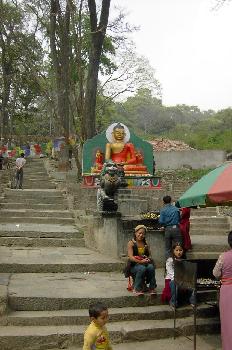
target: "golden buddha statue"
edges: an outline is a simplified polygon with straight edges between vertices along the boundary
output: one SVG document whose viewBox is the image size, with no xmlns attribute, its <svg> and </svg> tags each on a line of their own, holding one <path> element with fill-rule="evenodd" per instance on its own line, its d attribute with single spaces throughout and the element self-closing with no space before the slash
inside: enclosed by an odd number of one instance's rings
<svg viewBox="0 0 232 350">
<path fill-rule="evenodd" d="M 143 165 L 143 158 L 140 152 L 137 152 L 133 144 L 125 141 L 126 134 L 124 126 L 118 122 L 113 128 L 112 134 L 113 142 L 106 144 L 105 156 L 105 160 L 112 160 L 114 163 L 122 165 L 126 174 L 148 174 L 146 166 Z"/>
</svg>

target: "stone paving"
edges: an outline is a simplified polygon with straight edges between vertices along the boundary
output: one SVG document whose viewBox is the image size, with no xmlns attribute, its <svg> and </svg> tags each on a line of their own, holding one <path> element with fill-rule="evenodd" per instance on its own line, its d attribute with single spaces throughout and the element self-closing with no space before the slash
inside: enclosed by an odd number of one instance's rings
<svg viewBox="0 0 232 350">
<path fill-rule="evenodd" d="M 94 301 L 103 301 L 108 305 L 110 313 L 110 322 L 108 326 L 116 350 L 135 349 L 143 346 L 146 350 L 166 348 L 176 350 L 179 343 L 178 349 L 188 350 L 190 342 L 183 338 L 178 338 L 173 343 L 173 312 L 168 305 L 161 305 L 160 295 L 164 282 L 163 269 L 157 269 L 158 297 L 151 297 L 148 293 L 139 299 L 126 290 L 127 282 L 121 271 L 124 264 L 120 260 L 105 256 L 84 247 L 83 233 L 75 226 L 72 211 L 68 211 L 66 193 L 57 189 L 54 181 L 48 177 L 41 160 L 32 160 L 25 169 L 25 190 L 6 190 L 0 201 L 1 218 L 0 223 L 0 311 L 3 315 L 0 319 L 0 350 L 46 350 L 54 348 L 80 349 L 83 342 L 83 333 L 88 323 L 88 305 Z M 203 293 L 199 298 L 198 317 L 198 326 L 201 332 L 210 333 L 218 331 L 219 321 L 212 306 L 201 304 L 201 300 L 212 299 L 213 295 Z M 180 329 L 191 334 L 193 319 L 191 306 L 186 306 L 177 310 Z M 212 350 L 211 345 L 205 338 L 199 337 L 199 343 L 202 349 Z M 151 342 L 146 341 L 153 338 Z"/>
<path fill-rule="evenodd" d="M 52 297 L 63 298 L 98 298 L 131 297 L 135 298 L 132 293 L 127 291 L 127 281 L 121 272 L 90 272 L 86 269 L 83 273 L 60 273 L 54 274 L 44 273 L 36 274 L 38 273 L 13 274 L 10 281 L 9 293 L 9 297 L 18 295 L 28 297 L 40 296 L 46 298 L 50 298 L 52 289 Z M 158 291 L 161 292 L 164 284 L 163 275 L 163 269 L 158 269 L 157 273 Z M 102 262 L 107 263 L 109 258 Z M 82 259 L 86 257 L 83 255 Z"/>
<path fill-rule="evenodd" d="M 141 342 L 137 342 L 122 344 L 117 344 L 113 345 L 113 350 L 141 350 L 141 346 L 143 350 L 193 350 L 193 340 L 191 336 L 192 341 L 184 337 L 179 337 L 175 339 L 172 338 L 166 339 L 154 340 Z M 219 335 L 201 335 L 197 337 L 196 343 L 197 345 L 197 349 L 202 350 L 221 350 L 221 341 Z M 80 350 L 83 348 L 71 347 L 66 350 Z M 53 350 L 59 350 L 57 349 L 50 349 Z"/>
<path fill-rule="evenodd" d="M 6 264 L 9 266 L 10 264 L 15 266 L 15 272 L 17 272 L 16 264 L 20 270 L 20 266 L 25 265 L 31 266 L 36 265 L 76 265 L 77 271 L 79 267 L 84 271 L 99 271 L 99 264 L 105 267 L 111 264 L 114 269 L 121 269 L 125 265 L 117 259 L 104 256 L 96 252 L 90 250 L 83 247 L 55 247 L 57 248 L 49 247 L 6 247 L 0 246 L 0 269 L 2 270 L 4 265 Z"/>
</svg>

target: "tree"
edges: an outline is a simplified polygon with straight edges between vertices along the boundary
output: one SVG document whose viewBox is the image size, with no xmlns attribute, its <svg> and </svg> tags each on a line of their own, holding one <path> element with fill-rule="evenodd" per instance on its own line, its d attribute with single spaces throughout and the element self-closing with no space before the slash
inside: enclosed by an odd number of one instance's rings
<svg viewBox="0 0 232 350">
<path fill-rule="evenodd" d="M 91 39 L 90 44 L 88 66 L 87 80 L 86 84 L 84 112 L 85 130 L 86 138 L 90 138 L 94 136 L 96 132 L 96 115 L 95 111 L 96 105 L 97 88 L 100 60 L 105 36 L 108 23 L 109 14 L 110 6 L 110 0 L 102 0 L 100 19 L 98 23 L 96 4 L 95 0 L 88 0 L 88 4 L 90 21 L 90 37 Z"/>
<path fill-rule="evenodd" d="M 26 27 L 25 15 L 22 7 L 16 4 L 6 1 L 0 0 L 0 58 L 1 60 L 0 71 L 2 78 L 0 89 L 1 100 L 0 115 L 0 121 L 1 137 L 8 137 L 10 131 L 13 127 L 13 118 L 19 113 L 27 114 L 35 110 L 35 101 L 40 92 L 37 79 L 41 64 L 43 51 L 39 42 L 35 37 L 34 33 Z"/>
<path fill-rule="evenodd" d="M 122 112 L 127 119 L 127 123 L 137 129 L 138 134 L 142 134 L 149 135 L 156 132 L 158 133 L 160 128 L 163 128 L 161 121 L 163 117 L 162 111 L 163 109 L 161 100 L 156 97 L 152 96 L 152 92 L 147 88 L 143 88 L 138 90 L 134 96 L 128 97 L 126 101 L 123 104 L 124 114 L 122 110 Z"/>
<path fill-rule="evenodd" d="M 213 0 L 215 1 L 214 10 L 217 10 L 221 8 L 219 7 L 222 7 L 226 2 L 230 2 L 232 0 Z"/>
<path fill-rule="evenodd" d="M 55 76 L 57 99 L 57 110 L 59 118 L 61 125 L 61 132 L 68 140 L 69 134 L 69 98 L 70 76 L 70 7 L 70 3 L 71 2 L 67 1 L 64 12 L 62 11 L 60 1 L 58 0 L 50 0 L 50 29 L 49 33 L 51 54 L 53 71 Z"/>
<path fill-rule="evenodd" d="M 126 97 L 137 91 L 148 88 L 151 91 L 152 95 L 160 99 L 162 95 L 161 86 L 159 82 L 155 77 L 155 70 L 150 66 L 149 62 L 146 58 L 142 56 L 138 56 L 132 47 L 128 46 L 123 49 L 119 49 L 116 56 L 111 58 L 115 64 L 115 68 L 112 73 L 107 75 L 106 79 L 102 78 L 102 83 L 100 87 L 100 93 L 104 94 L 107 98 L 112 100 L 120 98 L 121 99 Z"/>
</svg>

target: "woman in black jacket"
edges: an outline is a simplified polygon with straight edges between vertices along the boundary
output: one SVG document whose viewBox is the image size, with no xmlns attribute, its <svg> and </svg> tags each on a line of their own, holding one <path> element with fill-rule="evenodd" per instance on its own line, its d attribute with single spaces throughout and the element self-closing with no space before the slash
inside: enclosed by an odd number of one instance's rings
<svg viewBox="0 0 232 350">
<path fill-rule="evenodd" d="M 134 291 L 135 295 L 139 296 L 144 294 L 144 286 L 149 285 L 149 293 L 152 295 L 156 294 L 156 286 L 155 269 L 153 261 L 151 257 L 150 249 L 146 241 L 145 236 L 147 230 L 146 226 L 142 225 L 135 226 L 134 238 L 128 242 L 128 257 L 130 261 L 131 265 L 131 273 L 133 277 L 134 281 Z"/>
</svg>

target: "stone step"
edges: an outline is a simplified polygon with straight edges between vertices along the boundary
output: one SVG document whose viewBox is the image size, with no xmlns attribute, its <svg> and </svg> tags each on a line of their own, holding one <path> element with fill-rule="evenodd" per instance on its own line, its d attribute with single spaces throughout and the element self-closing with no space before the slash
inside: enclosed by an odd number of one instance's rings
<svg viewBox="0 0 232 350">
<path fill-rule="evenodd" d="M 29 175 L 32 176 L 36 177 L 45 176 L 49 176 L 46 170 L 43 170 L 42 168 L 37 171 L 37 170 L 30 169 L 26 169 L 25 167 L 24 172 L 25 177 Z"/>
<path fill-rule="evenodd" d="M 34 311 L 80 309 L 85 309 L 89 307 L 89 303 L 99 301 L 103 302 L 109 307 L 114 308 L 146 306 L 157 305 L 161 305 L 161 294 L 164 284 L 163 269 L 156 269 L 158 288 L 158 296 L 152 296 L 148 294 L 141 297 L 135 297 L 132 293 L 127 291 L 127 280 L 121 272 L 89 272 L 57 273 L 26 273 L 12 274 L 10 280 L 8 287 L 8 300 L 9 306 L 12 310 L 25 311 Z M 197 298 L 198 302 L 205 300 L 212 300 L 216 298 L 216 291 L 203 291 L 198 293 Z"/>
<path fill-rule="evenodd" d="M 211 235 L 209 236 L 216 235 L 220 235 L 224 236 L 225 234 L 227 237 L 228 233 L 228 227 L 224 228 L 220 228 L 220 230 L 217 226 L 215 229 L 214 227 L 210 227 L 210 229 L 206 227 L 200 226 L 198 228 L 192 225 L 191 227 L 190 225 L 190 235 Z"/>
<path fill-rule="evenodd" d="M 215 210 L 211 211 L 213 210 L 209 210 L 206 208 L 204 209 L 197 209 L 193 210 L 192 208 L 191 212 L 191 216 L 194 217 L 205 216 L 203 217 L 208 216 L 206 217 L 210 216 L 211 218 L 211 216 L 215 217 L 215 216 L 219 217 L 218 216 L 216 209 L 217 208 L 212 208 Z"/>
<path fill-rule="evenodd" d="M 34 179 L 35 178 L 31 179 L 25 177 L 23 183 L 23 185 L 30 185 L 35 187 L 33 188 L 39 188 L 37 189 L 41 188 L 37 185 L 40 185 L 44 187 L 42 188 L 46 188 L 45 186 L 47 185 L 48 187 L 49 184 L 56 185 L 56 181 L 54 181 L 48 178 L 44 179 L 40 178 Z"/>
<path fill-rule="evenodd" d="M 198 228 L 205 228 L 207 227 L 210 232 L 211 227 L 212 228 L 225 229 L 229 229 L 229 224 L 227 219 L 225 218 L 224 217 L 221 221 L 219 218 L 204 218 L 202 221 L 200 217 L 197 220 L 195 217 L 194 221 L 191 217 L 190 221 L 191 227 Z"/>
<path fill-rule="evenodd" d="M 61 210 L 63 211 L 55 210 L 45 210 L 41 208 L 40 210 L 30 209 L 25 209 L 21 207 L 22 208 L 16 209 L 18 210 L 12 209 L 1 209 L 0 214 L 5 217 L 3 218 L 16 217 L 52 217 L 71 218 L 73 217 L 72 213 L 68 210 Z"/>
<path fill-rule="evenodd" d="M 199 235 L 191 235 L 192 246 L 193 248 L 193 252 L 221 252 L 225 251 L 229 249 L 227 241 L 227 236 L 217 236 L 215 235 L 211 236 L 207 235 L 203 236 Z"/>
<path fill-rule="evenodd" d="M 15 210 L 19 208 L 28 209 L 38 210 L 39 211 L 43 209 L 44 210 L 67 210 L 68 208 L 68 204 L 46 203 L 47 204 L 42 203 L 38 203 L 38 201 L 30 203 L 27 200 L 27 203 L 23 202 L 21 198 L 21 202 L 13 203 L 15 202 L 7 203 L 7 201 L 4 203 L 0 202 L 0 209 L 15 209 Z"/>
<path fill-rule="evenodd" d="M 228 223 L 228 221 L 227 217 L 221 216 L 204 216 L 200 217 L 196 216 L 191 216 L 190 221 L 192 222 L 196 222 L 194 221 L 201 223 L 212 223 L 214 225 L 216 223 Z"/>
<path fill-rule="evenodd" d="M 18 326 L 4 326 L 0 327 L 0 346 L 2 350 L 15 350 L 30 349 L 32 344 L 39 344 L 39 348 L 40 350 L 53 347 L 63 348 L 72 345 L 77 345 L 81 346 L 83 343 L 83 334 L 86 328 L 84 325 L 66 325 L 64 326 L 26 326 L 22 327 Z M 144 320 L 143 322 L 131 321 L 112 322 L 107 325 L 111 341 L 114 343 L 129 342 L 139 340 L 142 342 L 148 339 L 158 339 L 174 337 L 173 320 Z M 197 329 L 198 333 L 214 333 L 219 331 L 219 320 L 216 318 L 210 319 L 198 318 Z M 177 327 L 179 331 L 188 335 L 193 334 L 193 317 L 187 317 L 179 320 Z"/>
<path fill-rule="evenodd" d="M 35 198 L 35 197 L 39 199 L 40 198 L 51 196 L 52 197 L 59 197 L 64 194 L 64 191 L 62 191 L 55 189 L 27 189 L 19 191 L 20 190 L 11 189 L 7 189 L 3 192 L 5 192 L 5 197 L 9 198 L 10 197 L 14 197 L 14 198 L 18 197 L 31 198 L 29 197 Z"/>
<path fill-rule="evenodd" d="M 192 208 L 191 211 L 196 212 L 202 212 L 200 211 L 204 212 L 208 211 L 209 212 L 217 212 L 218 207 L 205 207 L 203 208 Z"/>
<path fill-rule="evenodd" d="M 33 163 L 26 163 L 25 168 L 26 169 L 34 170 L 34 171 L 38 170 L 45 169 L 44 164 L 45 163 L 41 162 L 36 163 L 32 162 Z"/>
<path fill-rule="evenodd" d="M 25 167 L 24 169 L 24 173 L 27 174 L 33 174 L 34 176 L 47 175 L 47 176 L 49 175 L 45 168 L 44 168 L 43 165 L 36 167 Z"/>
<path fill-rule="evenodd" d="M 40 216 L 34 217 L 25 217 L 27 216 L 21 217 L 20 214 L 18 216 L 4 217 L 0 217 L 0 223 L 12 223 L 19 224 L 23 223 L 25 224 L 32 223 L 36 223 L 41 224 L 39 223 L 46 224 L 44 223 L 52 224 L 50 223 L 59 224 L 67 224 L 69 225 L 74 224 L 74 219 L 72 218 L 54 217 L 38 217 Z"/>
<path fill-rule="evenodd" d="M 83 238 L 49 238 L 43 237 L 39 238 L 19 237 L 15 236 L 9 237 L 0 236 L 0 246 L 15 247 L 36 247 L 34 248 L 41 247 L 84 247 L 85 245 Z M 0 269 L 1 271 L 1 267 L 0 265 Z"/>
<path fill-rule="evenodd" d="M 28 173 L 24 172 L 25 180 L 26 181 L 43 181 L 41 182 L 46 181 L 50 181 L 51 179 L 47 173 L 37 175 L 37 174 L 32 173 Z"/>
<path fill-rule="evenodd" d="M 27 237 L 43 237 L 43 235 L 46 237 L 57 237 L 55 238 L 61 237 L 66 238 L 64 237 L 74 238 L 79 234 L 79 230 L 73 225 L 64 225 L 56 223 L 54 224 L 48 223 L 50 224 L 45 224 L 41 223 L 38 225 L 29 224 L 25 223 L 19 224 L 8 223 L 6 224 L 0 224 L 0 233 L 5 233 L 6 236 L 18 236 L 20 237 L 25 235 Z"/>
<path fill-rule="evenodd" d="M 218 259 L 219 255 L 223 252 L 215 251 L 211 252 L 205 251 L 191 251 L 186 253 L 187 257 L 187 259 Z"/>
<path fill-rule="evenodd" d="M 46 172 L 41 172 L 37 173 L 33 171 L 32 172 L 28 171 L 24 171 L 23 178 L 23 180 L 27 181 L 28 180 L 33 181 L 37 180 L 36 181 L 40 180 L 43 181 L 51 181 L 52 179 L 52 177 L 45 171 Z"/>
<path fill-rule="evenodd" d="M 34 164 L 30 163 L 26 163 L 25 168 L 24 166 L 24 171 L 32 171 L 36 174 L 37 172 L 46 171 L 46 170 L 43 163 Z"/>
<path fill-rule="evenodd" d="M 46 169 L 45 169 L 43 164 L 35 166 L 34 166 L 27 164 L 24 168 L 24 172 L 30 172 L 36 175 L 38 174 L 36 173 L 47 173 Z"/>
<path fill-rule="evenodd" d="M 89 325 L 89 317 L 87 309 L 79 309 L 75 310 L 44 311 L 15 311 L 8 314 L 2 323 L 3 326 L 5 324 L 9 326 L 37 326 L 81 325 Z M 138 320 L 157 320 L 172 319 L 173 315 L 173 310 L 167 305 L 155 305 L 157 306 L 137 307 L 111 308 L 109 310 L 109 322 L 129 321 Z M 197 317 L 215 317 L 218 312 L 217 308 L 204 304 L 197 305 Z M 179 308 L 176 311 L 176 317 L 179 318 L 191 316 L 193 312 L 191 307 L 187 305 Z"/>
<path fill-rule="evenodd" d="M 31 167 L 29 168 L 38 166 L 40 167 L 44 167 L 44 160 L 39 158 L 38 159 L 34 158 L 33 159 L 29 158 L 27 158 L 27 161 L 26 166 Z"/>
<path fill-rule="evenodd" d="M 192 228 L 200 230 L 203 229 L 208 229 L 208 233 L 210 233 L 211 229 L 218 229 L 220 231 L 228 231 L 230 227 L 228 223 L 223 223 L 221 222 L 213 224 L 215 225 L 211 224 L 211 225 L 207 222 L 206 221 L 205 226 L 203 223 L 199 223 L 195 221 L 196 222 L 192 222 L 190 226 Z"/>
<path fill-rule="evenodd" d="M 38 184 L 45 185 L 43 186 L 48 185 L 51 183 L 51 184 L 55 184 L 55 180 L 54 182 L 53 180 L 48 178 L 49 177 L 45 178 L 34 178 L 24 177 L 23 185 L 24 184 L 30 184 L 36 188 L 38 188 Z"/>
<path fill-rule="evenodd" d="M 220 224 L 212 226 L 211 226 L 207 224 L 203 225 L 204 224 L 195 224 L 195 223 L 190 225 L 190 231 L 191 229 L 200 230 L 208 230 L 208 235 L 211 231 L 211 230 L 215 231 L 217 228 L 219 236 L 221 234 L 228 233 L 230 227 L 229 224 Z"/>
<path fill-rule="evenodd" d="M 59 247 L 55 248 L 51 247 L 33 248 L 20 248 L 19 246 L 15 247 L 0 247 L 0 273 L 44 273 L 53 272 L 51 273 L 60 272 L 76 272 L 85 273 L 121 271 L 125 264 L 120 260 L 102 256 L 98 253 L 85 248 L 84 247 L 84 241 L 80 239 L 79 240 L 69 239 L 69 241 L 73 243 L 71 247 Z M 79 241 L 79 245 L 75 244 L 75 241 Z"/>
<path fill-rule="evenodd" d="M 188 338 L 186 337 L 180 336 L 177 333 L 175 338 L 170 337 L 170 338 L 159 339 L 147 340 L 142 342 L 143 350 L 162 350 L 166 349 L 175 350 L 193 350 L 193 337 Z M 214 334 L 197 334 L 197 338 L 196 342 L 197 349 L 208 350 L 221 350 L 221 338 L 219 333 L 215 332 Z M 141 342 L 135 340 L 135 342 L 115 344 L 113 346 L 113 350 L 133 350 L 141 348 Z M 81 346 L 68 346 L 67 350 L 82 350 L 82 343 Z M 54 348 L 50 349 L 49 350 L 60 350 L 60 348 Z M 48 346 L 47 348 L 43 350 L 48 350 Z"/>
<path fill-rule="evenodd" d="M 49 224 L 41 224 L 37 225 L 29 224 L 17 224 L 10 223 L 6 224 L 0 224 L 0 236 L 7 237 L 25 237 L 38 238 L 42 237 L 49 238 L 76 238 L 84 234 L 78 230 L 75 226 L 71 225 L 65 225 L 53 224 L 55 225 Z"/>
<path fill-rule="evenodd" d="M 36 167 L 37 165 L 44 168 L 44 160 L 42 159 L 38 159 L 32 158 L 34 159 L 28 158 L 27 157 L 27 162 L 25 166 L 25 167 L 30 168 L 31 168 L 35 166 Z"/>
<path fill-rule="evenodd" d="M 2 203 L 6 203 L 8 204 L 18 202 L 25 202 L 28 204 L 32 203 L 33 204 L 41 204 L 39 205 L 48 204 L 55 204 L 53 205 L 65 203 L 66 201 L 65 197 L 63 195 L 55 196 L 47 196 L 49 197 L 44 196 L 40 198 L 36 197 L 37 196 L 31 197 L 33 196 L 27 197 L 27 195 L 23 196 L 16 196 L 18 195 L 12 196 L 8 196 L 1 198 L 0 202 Z M 24 192 L 24 191 L 25 190 L 21 191 Z"/>
<path fill-rule="evenodd" d="M 34 182 L 29 182 L 25 181 L 24 183 L 23 181 L 23 190 L 28 189 L 56 189 L 56 184 L 51 182 L 46 183 Z"/>
<path fill-rule="evenodd" d="M 83 236 L 83 234 L 78 232 L 74 233 L 68 233 L 70 232 L 65 233 L 61 232 L 42 232 L 36 231 L 29 232 L 31 231 L 24 232 L 18 231 L 13 232 L 7 231 L 0 231 L 0 237 L 7 238 L 7 237 L 14 238 L 18 237 L 21 238 L 36 238 L 47 239 L 49 238 L 54 239 L 61 238 L 65 239 L 78 238 L 82 238 Z"/>
</svg>

